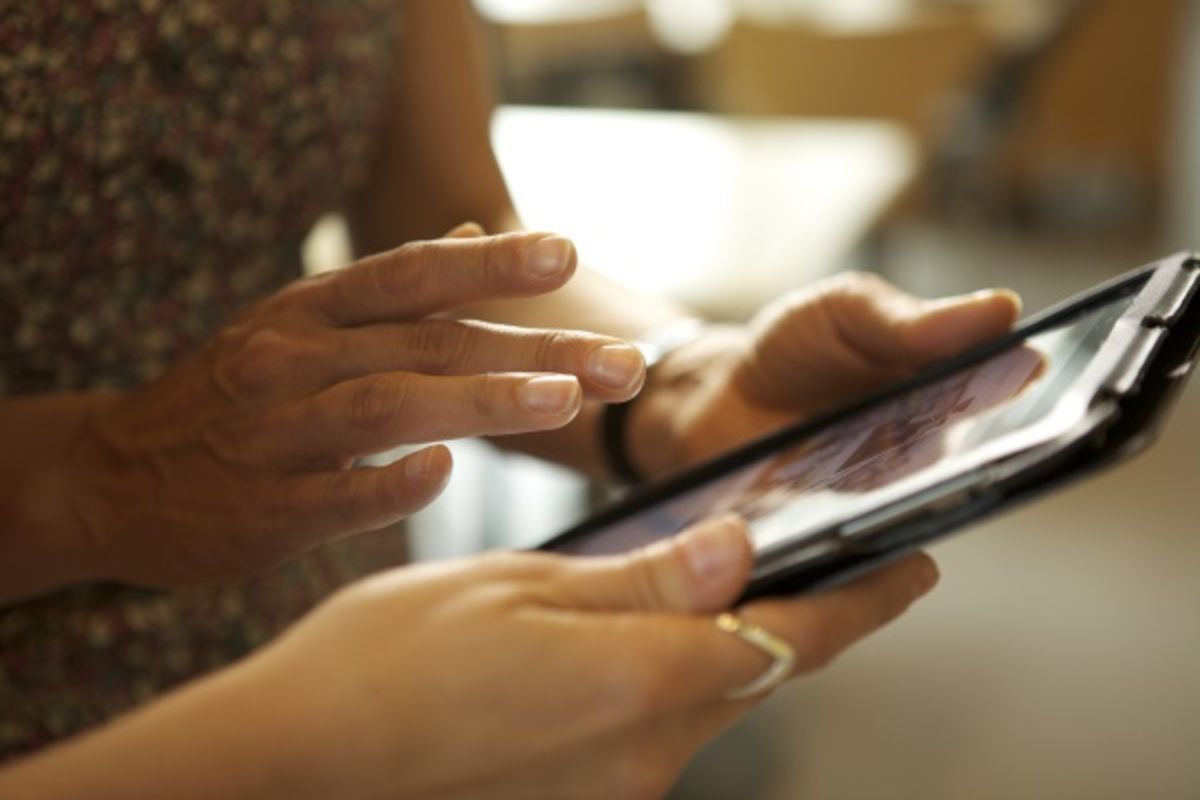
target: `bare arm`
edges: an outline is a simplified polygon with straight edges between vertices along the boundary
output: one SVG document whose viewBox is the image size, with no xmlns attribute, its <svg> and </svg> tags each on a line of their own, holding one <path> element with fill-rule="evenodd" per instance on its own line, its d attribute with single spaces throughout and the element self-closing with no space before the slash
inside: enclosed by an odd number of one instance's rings
<svg viewBox="0 0 1200 800">
<path fill-rule="evenodd" d="M 398 41 L 386 133 L 369 181 L 348 208 L 355 249 L 361 254 L 394 247 L 401 242 L 438 236 L 467 220 L 478 222 L 490 233 L 517 229 L 521 226 L 491 146 L 490 123 L 493 105 L 479 25 L 464 0 L 401 0 L 404 10 Z M 684 310 L 664 300 L 646 296 L 618 285 L 585 267 L 564 287 L 541 298 L 478 304 L 463 311 L 463 316 L 525 327 L 582 329 L 630 340 L 686 315 Z M 501 443 L 601 475 L 602 471 L 597 432 L 599 404 L 589 402 L 573 424 L 551 435 L 506 437 Z M 586 188 L 563 186 L 563 193 Z"/>
</svg>

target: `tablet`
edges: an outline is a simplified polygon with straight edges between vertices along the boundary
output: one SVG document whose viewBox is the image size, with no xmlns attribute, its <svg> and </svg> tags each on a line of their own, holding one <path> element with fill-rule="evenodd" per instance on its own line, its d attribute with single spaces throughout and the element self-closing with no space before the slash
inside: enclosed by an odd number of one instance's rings
<svg viewBox="0 0 1200 800">
<path fill-rule="evenodd" d="M 1008 335 L 930 369 L 875 396 L 778 432 L 660 483 L 650 485 L 547 542 L 541 549 L 575 555 L 615 554 L 651 544 L 708 517 L 728 512 L 740 514 L 749 524 L 757 559 L 745 598 L 820 590 L 848 581 L 1002 509 L 1143 450 L 1192 369 L 1200 340 L 1200 259 L 1186 253 L 1135 270 L 1023 322 Z"/>
</svg>

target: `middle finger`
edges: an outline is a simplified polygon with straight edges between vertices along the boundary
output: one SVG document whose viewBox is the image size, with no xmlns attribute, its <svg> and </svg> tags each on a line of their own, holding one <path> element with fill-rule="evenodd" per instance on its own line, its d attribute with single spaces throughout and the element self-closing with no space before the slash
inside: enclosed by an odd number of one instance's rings
<svg viewBox="0 0 1200 800">
<path fill-rule="evenodd" d="M 587 398 L 612 402 L 628 400 L 641 388 L 645 375 L 644 361 L 639 351 L 621 340 L 580 331 L 527 329 L 473 321 L 426 320 L 412 323 L 384 324 L 329 331 L 324 334 L 334 357 L 324 359 L 308 379 L 315 383 L 308 389 L 317 389 L 369 374 L 402 371 L 436 375 L 466 375 L 495 372 L 544 372 L 577 376 Z"/>
</svg>

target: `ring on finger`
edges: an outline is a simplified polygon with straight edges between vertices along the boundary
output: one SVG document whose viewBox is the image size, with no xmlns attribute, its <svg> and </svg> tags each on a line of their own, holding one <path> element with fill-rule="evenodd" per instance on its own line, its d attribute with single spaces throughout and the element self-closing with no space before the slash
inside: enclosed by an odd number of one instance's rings
<svg viewBox="0 0 1200 800">
<path fill-rule="evenodd" d="M 733 635 L 770 657 L 773 661 L 761 674 L 746 684 L 729 691 L 724 695 L 726 699 L 737 700 L 756 696 L 770 692 L 786 681 L 794 669 L 796 658 L 794 649 L 789 643 L 761 627 L 748 622 L 734 613 L 724 613 L 716 617 L 715 624 L 719 630 Z"/>
</svg>

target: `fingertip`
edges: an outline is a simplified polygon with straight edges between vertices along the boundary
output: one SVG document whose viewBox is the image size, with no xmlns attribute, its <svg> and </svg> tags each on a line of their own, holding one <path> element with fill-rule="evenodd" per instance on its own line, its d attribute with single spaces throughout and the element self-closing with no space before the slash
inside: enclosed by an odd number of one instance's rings
<svg viewBox="0 0 1200 800">
<path fill-rule="evenodd" d="M 622 401 L 630 399 L 640 391 L 646 379 L 646 368 L 644 356 L 636 347 L 623 343 L 610 343 L 596 348 L 587 356 L 584 372 L 592 386 L 613 399 Z"/>
<path fill-rule="evenodd" d="M 1011 329 L 1021 313 L 1022 303 L 1020 296 L 1008 289 L 992 289 L 963 296 L 927 302 L 910 327 L 911 347 L 921 361 L 947 357 L 970 347 L 1002 335 Z"/>
<path fill-rule="evenodd" d="M 403 461 L 403 469 L 405 477 L 411 482 L 436 487 L 438 493 L 448 480 L 453 468 L 453 458 L 448 448 L 439 444 L 421 450 L 406 457 Z"/>
<path fill-rule="evenodd" d="M 1010 329 L 1019 318 L 1023 309 L 1023 301 L 1019 294 L 1009 289 L 987 289 L 960 298 L 961 306 L 968 309 L 980 319 L 980 325 L 1001 333 Z"/>
<path fill-rule="evenodd" d="M 940 570 L 934 559 L 925 553 L 920 553 L 913 557 L 914 585 L 914 600 L 924 596 L 933 590 L 940 581 Z"/>
<path fill-rule="evenodd" d="M 940 581 L 940 571 L 935 561 L 926 553 L 918 552 L 883 568 L 876 573 L 861 578 L 861 583 L 866 586 L 889 587 L 883 596 L 892 598 L 888 604 L 889 611 L 884 615 L 888 619 L 896 617 L 911 605 L 932 591 Z"/>
<path fill-rule="evenodd" d="M 564 237 L 551 234 L 541 234 L 535 236 L 528 246 L 525 259 L 525 271 L 535 279 L 541 281 L 562 280 L 572 275 L 577 265 L 577 251 L 572 241 Z"/>
<path fill-rule="evenodd" d="M 1022 296 L 1014 290 L 1003 288 L 990 290 L 993 301 L 1005 307 L 1006 312 L 1010 320 L 1010 325 L 1016 322 L 1020 317 L 1024 308 L 1024 302 Z"/>
<path fill-rule="evenodd" d="M 1013 289 L 993 288 L 972 293 L 956 298 L 950 298 L 944 302 L 948 306 L 968 310 L 981 316 L 988 315 L 999 324 L 1010 326 L 1020 316 L 1023 306 L 1022 298 Z"/>
<path fill-rule="evenodd" d="M 744 520 L 735 515 L 726 515 L 703 522 L 680 535 L 674 542 L 680 553 L 687 568 L 692 589 L 694 611 L 715 611 L 727 608 L 743 590 L 753 565 L 754 555 L 749 529 Z"/>
</svg>

